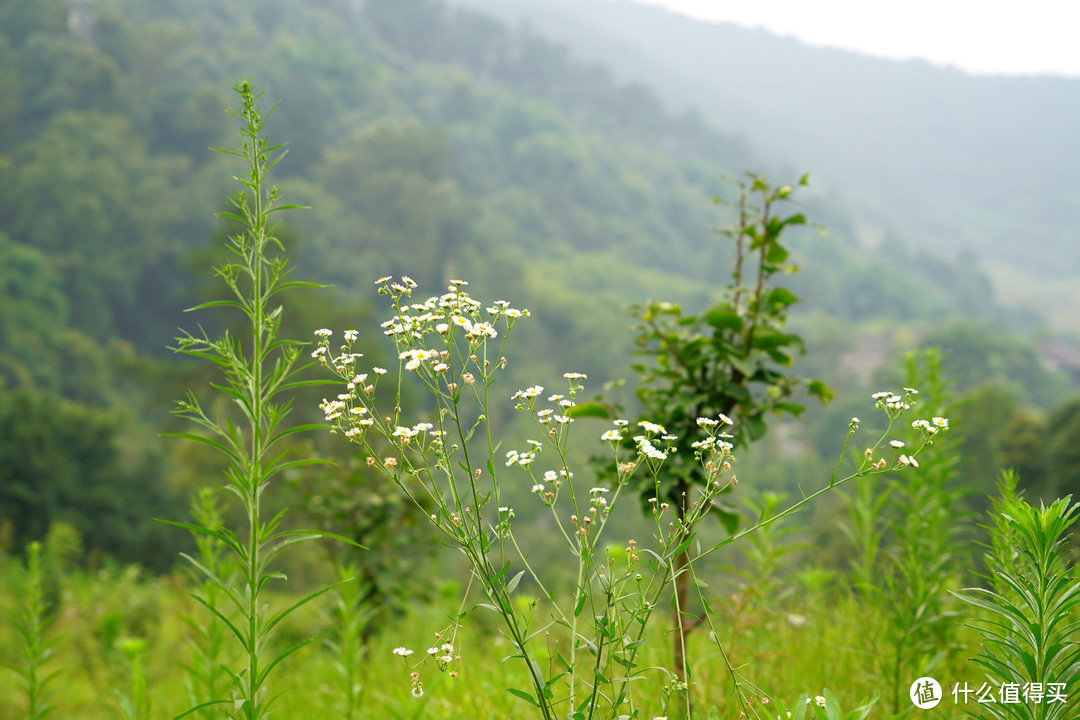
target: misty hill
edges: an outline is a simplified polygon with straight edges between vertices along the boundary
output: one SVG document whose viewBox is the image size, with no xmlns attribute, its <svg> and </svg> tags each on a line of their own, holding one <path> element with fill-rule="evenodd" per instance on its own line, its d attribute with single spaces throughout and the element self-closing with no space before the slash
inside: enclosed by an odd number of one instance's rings
<svg viewBox="0 0 1080 720">
<path fill-rule="evenodd" d="M 1080 79 L 985 77 L 915 61 L 903 62 L 871 58 L 850 52 L 810 47 L 794 39 L 726 23 L 700 22 L 650 6 L 599 0 L 453 0 L 516 22 L 566 44 L 574 55 L 608 63 L 621 79 L 643 81 L 675 108 L 695 108 L 720 129 L 744 136 L 762 157 L 813 169 L 816 180 L 842 196 L 864 243 L 874 244 L 892 236 L 919 247 L 935 247 L 954 254 L 968 252 L 993 275 L 1011 302 L 1033 281 L 1043 285 L 1030 299 L 1048 305 L 1047 278 L 1065 283 L 1080 273 L 1080 145 L 1075 139 L 1080 120 Z"/>
<path fill-rule="evenodd" d="M 711 230 L 725 220 L 712 198 L 732 192 L 726 179 L 769 167 L 732 134 L 716 130 L 699 113 L 670 111 L 652 89 L 619 81 L 607 67 L 578 60 L 557 44 L 479 13 L 454 11 L 432 0 L 285 2 L 188 2 L 182 7 L 154 0 L 104 0 L 89 6 L 90 21 L 73 24 L 64 0 L 0 5 L 0 75 L 17 91 L 0 98 L 0 113 L 9 118 L 0 146 L 0 231 L 8 236 L 10 253 L 42 267 L 37 275 L 22 274 L 10 298 L 63 295 L 49 324 L 17 322 L 4 336 L 53 334 L 39 345 L 56 350 L 65 324 L 101 342 L 120 336 L 141 351 L 161 352 L 181 322 L 176 309 L 193 303 L 191 270 L 214 230 L 213 213 L 223 207 L 230 171 L 207 147 L 231 144 L 227 89 L 235 76 L 257 69 L 269 104 L 280 101 L 269 130 L 290 145 L 278 179 L 294 199 L 315 209 L 289 218 L 301 270 L 354 299 L 374 275 L 404 271 L 432 290 L 450 276 L 467 276 L 497 294 L 513 293 L 545 319 L 543 345 L 562 343 L 578 368 L 604 373 L 603 348 L 627 348 L 629 320 L 612 323 L 624 304 L 652 297 L 701 303 L 713 295 L 729 274 L 728 250 Z M 960 264 L 893 245 L 875 252 L 858 246 L 858 228 L 835 200 L 818 191 L 803 198 L 809 216 L 831 231 L 824 239 L 811 232 L 800 244 L 795 290 L 814 308 L 853 324 L 872 319 L 931 322 L 954 313 L 985 319 L 997 316 L 986 280 Z M 0 374 L 43 382 L 51 364 L 19 357 L 0 344 Z M 792 180 L 810 167 L 772 175 Z"/>
<path fill-rule="evenodd" d="M 25 488 L 58 488 L 54 504 L 34 509 L 40 527 L 57 514 L 77 518 L 89 545 L 136 553 L 148 564 L 171 562 L 166 545 L 151 545 L 155 530 L 131 518 L 160 516 L 205 470 L 197 457 L 160 439 L 171 400 L 210 381 L 166 353 L 179 327 L 220 318 L 184 316 L 179 310 L 219 294 L 205 281 L 230 228 L 213 215 L 226 207 L 237 163 L 207 148 L 236 146 L 236 125 L 224 110 L 235 101 L 228 89 L 238 76 L 254 76 L 265 108 L 279 104 L 265 127 L 272 141 L 289 143 L 274 178 L 287 199 L 313 209 L 284 215 L 280 234 L 296 261 L 296 277 L 335 284 L 318 298 L 298 294 L 287 309 L 285 335 L 304 339 L 317 327 L 358 327 L 369 362 L 385 361 L 371 282 L 378 275 L 407 273 L 435 294 L 451 276 L 470 280 L 478 298 L 509 300 L 534 314 L 511 350 L 508 385 L 527 386 L 570 370 L 586 372 L 596 390 L 607 380 L 633 377 L 633 323 L 623 306 L 651 298 L 681 302 L 695 310 L 716 299 L 731 273 L 731 250 L 712 229 L 730 220 L 730 179 L 765 170 L 776 184 L 817 168 L 761 156 L 748 141 L 715 126 L 699 111 L 670 110 L 658 93 L 535 33 L 475 12 L 456 11 L 435 0 L 188 0 L 105 0 L 73 6 L 66 0 L 0 1 L 0 418 L 43 441 L 30 450 L 14 431 L 1 434 L 13 456 L 27 459 L 8 501 L 26 515 Z M 854 399 L 888 354 L 927 338 L 962 359 L 963 389 L 990 383 L 1018 404 L 1053 407 L 1069 388 L 1062 376 L 1048 372 L 1029 344 L 985 332 L 1005 325 L 986 278 L 964 262 L 900 241 L 867 247 L 858 221 L 836 196 L 813 185 L 797 195 L 798 208 L 829 231 L 791 236 L 792 258 L 802 269 L 784 280 L 800 299 L 791 323 L 808 340 L 807 371 Z M 75 443 L 48 444 L 63 425 L 84 427 L 95 417 L 99 459 Z M 834 427 L 846 427 L 852 411 L 834 403 Z M 296 413 L 318 415 L 316 398 L 296 401 Z M 109 501 L 91 515 L 85 492 Z M 98 523 L 106 511 L 124 520 Z"/>
</svg>

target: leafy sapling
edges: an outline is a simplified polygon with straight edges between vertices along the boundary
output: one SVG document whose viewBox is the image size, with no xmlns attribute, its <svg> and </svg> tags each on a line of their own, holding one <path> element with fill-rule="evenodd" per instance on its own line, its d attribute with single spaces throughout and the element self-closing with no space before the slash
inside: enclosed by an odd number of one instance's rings
<svg viewBox="0 0 1080 720">
<path fill-rule="evenodd" d="M 737 448 L 760 438 L 767 430 L 767 419 L 772 413 L 799 416 L 805 407 L 795 400 L 799 390 L 827 402 L 833 393 L 823 382 L 794 377 L 786 371 L 796 354 L 804 352 L 802 337 L 784 330 L 788 310 L 798 299 L 789 289 L 775 283 L 776 276 L 792 271 L 784 231 L 807 224 L 803 213 L 782 213 L 782 206 L 793 198 L 793 186 L 773 186 L 763 176 L 750 174 L 747 182 L 740 184 L 734 225 L 718 231 L 732 242 L 734 253 L 733 273 L 720 301 L 696 314 L 684 313 L 680 305 L 655 301 L 634 309 L 639 321 L 637 342 L 646 360 L 633 366 L 642 378 L 637 394 L 647 418 L 663 417 L 666 426 L 677 439 L 677 451 L 661 475 L 659 495 L 680 515 L 688 508 L 688 498 L 708 481 L 694 461 L 693 444 L 703 439 L 702 428 L 695 423 L 702 417 L 738 417 L 730 443 Z M 684 613 L 690 594 L 688 556 L 684 551 L 677 560 L 676 587 L 678 611 L 673 613 L 673 671 L 685 682 L 688 670 L 683 650 L 687 634 L 698 623 L 686 621 Z M 718 503 L 713 513 L 734 533 L 739 521 L 737 512 Z M 646 483 L 641 490 L 643 499 L 653 495 L 652 487 Z M 797 184 L 807 185 L 806 175 Z"/>
</svg>

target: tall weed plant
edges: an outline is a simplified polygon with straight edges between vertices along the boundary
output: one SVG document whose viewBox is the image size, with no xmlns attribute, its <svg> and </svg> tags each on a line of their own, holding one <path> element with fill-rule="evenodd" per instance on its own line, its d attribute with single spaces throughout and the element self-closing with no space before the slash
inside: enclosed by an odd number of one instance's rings
<svg viewBox="0 0 1080 720">
<path fill-rule="evenodd" d="M 975 706 L 975 716 L 995 720 L 1060 720 L 1077 717 L 1080 701 L 1074 685 L 1080 674 L 1080 621 L 1076 620 L 1080 604 L 1080 585 L 1077 581 L 1069 547 L 1070 531 L 1077 519 L 1080 505 L 1067 496 L 1037 509 L 1018 497 L 1004 497 L 995 504 L 995 533 L 1015 547 L 1015 554 L 988 553 L 988 571 L 999 580 L 994 589 L 970 588 L 957 593 L 958 597 L 983 612 L 970 623 L 980 633 L 983 643 L 973 662 L 987 673 L 987 682 L 1000 697 L 1000 702 L 980 702 Z M 983 689 L 965 685 L 954 691 L 966 701 L 983 694 Z"/>
<path fill-rule="evenodd" d="M 316 285 L 286 280 L 290 271 L 283 246 L 274 235 L 274 215 L 293 206 L 279 204 L 279 190 L 268 182 L 268 174 L 282 157 L 281 146 L 269 144 L 263 132 L 266 117 L 259 106 L 260 95 L 249 81 L 239 81 L 234 88 L 242 104 L 231 113 L 241 120 L 241 150 L 221 152 L 244 161 L 248 171 L 237 179 L 246 188 L 233 197 L 235 212 L 223 213 L 242 229 L 227 241 L 234 260 L 216 269 L 232 297 L 200 305 L 192 310 L 223 308 L 239 311 L 247 325 L 245 337 L 226 332 L 216 339 L 189 333 L 177 339 L 179 352 L 217 364 L 226 380 L 212 386 L 236 407 L 208 412 L 193 392 L 177 406 L 177 413 L 193 421 L 202 432 L 176 434 L 204 444 L 222 454 L 228 462 L 225 489 L 237 498 L 243 509 L 247 527 L 235 529 L 219 523 L 213 513 L 201 516 L 202 523 L 171 523 L 219 542 L 236 563 L 238 583 L 206 563 L 207 547 L 201 557 L 185 556 L 217 589 L 216 594 L 194 592 L 193 596 L 226 629 L 239 648 L 242 661 L 229 670 L 231 694 L 228 698 L 205 697 L 186 714 L 214 706 L 229 719 L 258 720 L 267 716 L 275 696 L 270 694 L 272 673 L 288 658 L 315 638 L 304 639 L 279 652 L 270 648 L 274 632 L 293 611 L 331 589 L 324 586 L 287 606 L 271 611 L 267 592 L 273 582 L 286 578 L 273 564 L 287 547 L 325 534 L 283 529 L 284 511 L 267 518 L 263 501 L 274 477 L 289 469 L 320 461 L 312 458 L 290 458 L 283 442 L 295 434 L 318 426 L 289 426 L 285 421 L 290 409 L 289 392 L 316 381 L 299 379 L 302 342 L 277 337 L 283 311 L 277 297 L 290 289 Z M 205 668 L 200 681 L 204 690 L 215 687 Z"/>
<path fill-rule="evenodd" d="M 26 548 L 26 570 L 20 590 L 20 604 L 10 615 L 15 632 L 18 661 L 5 666 L 17 675 L 25 706 L 25 717 L 29 720 L 43 720 L 55 709 L 51 699 L 53 692 L 52 685 L 61 672 L 50 661 L 53 651 L 53 641 L 49 638 L 47 630 L 56 608 L 49 605 L 46 588 L 46 577 L 41 543 L 32 541 Z"/>
<path fill-rule="evenodd" d="M 892 689 L 892 711 L 897 714 L 907 705 L 909 686 L 912 679 L 930 675 L 956 645 L 957 609 L 949 591 L 959 588 L 964 568 L 956 551 L 966 523 L 961 493 L 954 485 L 957 456 L 953 450 L 954 436 L 943 436 L 917 456 L 909 457 L 910 471 L 889 476 L 891 518 L 889 524 L 891 543 L 884 555 L 882 604 L 888 618 L 886 684 Z M 906 359 L 908 385 L 923 387 L 922 397 L 937 419 L 929 427 L 933 429 L 948 427 L 943 418 L 951 414 L 952 406 L 938 350 L 930 349 L 921 353 L 910 353 Z M 910 443 L 928 428 L 913 427 L 906 439 Z"/>
</svg>

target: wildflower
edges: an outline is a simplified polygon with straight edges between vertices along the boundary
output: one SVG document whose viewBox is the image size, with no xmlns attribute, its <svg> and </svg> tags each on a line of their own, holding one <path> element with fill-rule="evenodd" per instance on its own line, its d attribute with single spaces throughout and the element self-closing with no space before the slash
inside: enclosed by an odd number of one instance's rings
<svg viewBox="0 0 1080 720">
<path fill-rule="evenodd" d="M 378 285 L 382 284 L 391 279 L 392 276 L 383 276 L 376 280 L 374 284 Z"/>
<path fill-rule="evenodd" d="M 325 361 L 325 357 L 324 357 L 327 352 L 327 347 L 323 346 L 319 346 L 311 353 L 311 357 L 320 359 Z"/>
<path fill-rule="evenodd" d="M 391 436 L 407 440 L 417 435 L 418 431 L 407 427 L 397 426 Z"/>
<path fill-rule="evenodd" d="M 315 331 L 314 334 L 321 337 L 326 338 L 330 337 L 332 335 L 332 331 L 330 329 L 322 328 Z"/>
<path fill-rule="evenodd" d="M 894 440 L 890 442 L 891 446 L 898 449 L 904 447 L 905 445 L 904 441 Z"/>
<path fill-rule="evenodd" d="M 415 349 L 404 351 L 399 354 L 399 359 L 407 360 L 405 367 L 408 370 L 416 370 L 421 364 L 425 360 L 437 354 L 436 351 L 431 351 Z"/>
<path fill-rule="evenodd" d="M 345 340 L 350 342 L 355 341 L 358 337 L 358 331 L 354 330 L 348 330 L 344 332 L 344 336 Z"/>
<path fill-rule="evenodd" d="M 450 326 L 446 323 L 440 323 L 436 325 L 436 332 L 440 334 L 444 334 L 448 332 Z"/>
<path fill-rule="evenodd" d="M 539 494 L 542 494 L 545 488 L 543 484 L 538 483 L 533 485 L 531 492 Z"/>
<path fill-rule="evenodd" d="M 373 367 L 373 372 L 379 375 L 385 375 L 387 372 L 387 370 L 383 368 L 379 367 Z"/>
<path fill-rule="evenodd" d="M 608 488 L 604 487 L 594 487 L 589 490 L 590 494 L 602 494 L 610 492 Z"/>
<path fill-rule="evenodd" d="M 719 424 L 719 421 L 711 418 L 700 417 L 696 419 L 697 424 L 701 427 L 713 427 Z"/>
<path fill-rule="evenodd" d="M 493 338 L 497 337 L 497 332 L 494 327 L 487 323 L 476 323 L 468 332 L 468 336 L 477 338 L 482 337 Z"/>
<path fill-rule="evenodd" d="M 661 434 L 666 432 L 665 428 L 661 425 L 647 421 L 641 421 L 637 424 L 647 432 L 655 434 Z"/>
<path fill-rule="evenodd" d="M 422 684 L 415 682 L 412 688 L 411 693 L 414 698 L 418 698 L 422 697 L 424 693 Z"/>
<path fill-rule="evenodd" d="M 320 406 L 325 411 L 325 420 L 328 422 L 332 421 L 342 416 L 347 405 L 342 400 L 328 401 L 324 399 Z"/>
<path fill-rule="evenodd" d="M 819 695 L 814 698 L 816 704 L 821 707 L 826 707 L 826 697 Z"/>
<path fill-rule="evenodd" d="M 898 460 L 902 465 L 917 468 L 920 466 L 914 456 L 901 455 Z"/>
<path fill-rule="evenodd" d="M 535 385 L 523 390 L 519 390 L 513 395 L 511 399 L 516 399 L 520 398 L 525 399 L 530 399 L 538 397 L 543 391 L 543 386 Z"/>
<path fill-rule="evenodd" d="M 655 448 L 650 441 L 642 437 L 638 442 L 640 452 L 646 456 L 646 457 L 662 461 L 667 459 L 667 455 L 663 452 Z"/>
<path fill-rule="evenodd" d="M 932 422 L 935 427 L 943 429 L 948 429 L 949 425 L 948 419 L 941 417 L 933 417 Z"/>
<path fill-rule="evenodd" d="M 411 655 L 414 651 L 403 646 L 402 647 L 398 647 L 393 650 L 393 654 L 405 657 Z"/>
<path fill-rule="evenodd" d="M 629 421 L 624 419 L 617 419 L 613 421 L 613 424 L 619 427 L 626 427 L 629 423 Z"/>
<path fill-rule="evenodd" d="M 718 416 L 719 420 L 725 424 L 730 425 L 734 425 L 733 420 L 724 414 L 719 412 Z"/>
<path fill-rule="evenodd" d="M 577 379 L 587 379 L 587 375 L 583 373 L 573 372 L 564 373 L 564 378 L 572 380 Z"/>
<path fill-rule="evenodd" d="M 601 439 L 604 441 L 612 441 L 616 442 L 622 440 L 622 437 L 617 430 L 608 430 L 602 434 Z"/>
</svg>

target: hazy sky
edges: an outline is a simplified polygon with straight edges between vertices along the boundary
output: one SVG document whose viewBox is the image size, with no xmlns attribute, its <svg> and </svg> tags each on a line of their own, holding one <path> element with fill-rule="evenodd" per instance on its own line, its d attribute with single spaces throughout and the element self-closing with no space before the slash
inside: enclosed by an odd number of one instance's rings
<svg viewBox="0 0 1080 720">
<path fill-rule="evenodd" d="M 674 11 L 704 19 L 730 21 L 750 27 L 761 26 L 783 35 L 793 35 L 810 44 L 837 47 L 889 58 L 922 58 L 938 64 L 957 66 L 970 72 L 1016 74 L 1048 73 L 1080 77 L 1080 3 L 1075 0 L 1012 0 L 1004 3 L 989 0 L 786 0 L 632 0 L 662 6 Z"/>
</svg>

